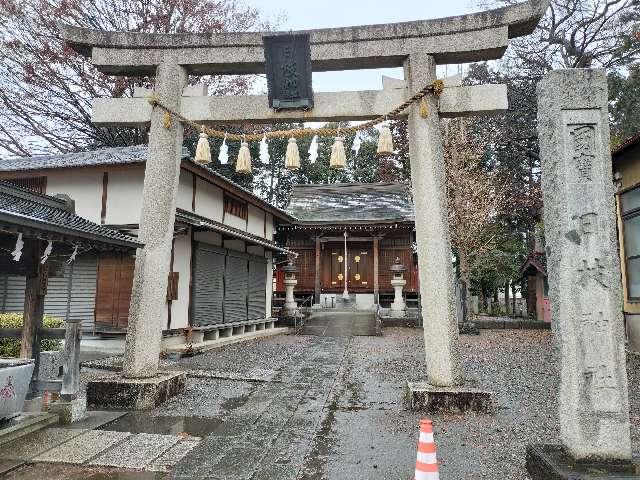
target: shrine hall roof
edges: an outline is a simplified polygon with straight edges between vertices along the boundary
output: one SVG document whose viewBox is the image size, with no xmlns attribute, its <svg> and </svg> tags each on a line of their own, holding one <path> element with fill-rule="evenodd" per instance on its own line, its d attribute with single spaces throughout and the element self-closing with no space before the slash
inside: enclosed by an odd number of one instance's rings
<svg viewBox="0 0 640 480">
<path fill-rule="evenodd" d="M 414 222 L 414 208 L 408 186 L 402 183 L 377 183 L 371 184 L 357 183 L 294 185 L 286 211 L 298 220 L 297 224 L 342 224 L 346 223 L 373 224 L 387 223 Z"/>
<path fill-rule="evenodd" d="M 116 230 L 92 222 L 73 213 L 73 209 L 68 202 L 63 199 L 37 193 L 14 185 L 9 181 L 0 181 L 0 230 L 22 232 L 27 236 L 51 239 L 67 238 L 77 242 L 86 243 L 99 248 L 128 250 L 143 246 L 137 240 Z"/>
</svg>

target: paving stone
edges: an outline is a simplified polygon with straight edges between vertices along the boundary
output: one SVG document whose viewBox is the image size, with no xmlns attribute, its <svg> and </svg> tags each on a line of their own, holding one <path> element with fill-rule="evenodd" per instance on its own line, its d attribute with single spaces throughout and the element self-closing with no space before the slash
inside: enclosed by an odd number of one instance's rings
<svg viewBox="0 0 640 480">
<path fill-rule="evenodd" d="M 68 428 L 77 429 L 86 429 L 91 430 L 96 429 L 111 422 L 125 415 L 128 412 L 108 411 L 87 411 L 86 415 L 83 419 L 68 426 Z"/>
<path fill-rule="evenodd" d="M 5 445 L 0 450 L 0 458 L 8 460 L 29 460 L 33 458 L 86 432 L 88 430 L 76 429 L 49 428 L 25 436 L 9 444 Z"/>
<path fill-rule="evenodd" d="M 0 475 L 2 475 L 12 471 L 24 464 L 24 462 L 20 460 L 0 460 Z"/>
<path fill-rule="evenodd" d="M 62 463 L 81 464 L 86 462 L 95 457 L 131 435 L 127 432 L 97 431 L 89 431 L 79 436 L 34 458 L 35 461 L 57 463 Z"/>
<path fill-rule="evenodd" d="M 200 443 L 200 438 L 196 437 L 191 437 L 191 438 L 180 441 L 147 466 L 146 471 L 165 472 L 169 471 L 171 467 L 177 463 L 183 458 L 195 447 Z"/>
<path fill-rule="evenodd" d="M 122 442 L 88 463 L 92 465 L 110 466 L 124 468 L 129 468 L 142 470 L 179 441 L 180 437 L 169 435 L 161 435 L 142 433 L 130 436 Z"/>
</svg>

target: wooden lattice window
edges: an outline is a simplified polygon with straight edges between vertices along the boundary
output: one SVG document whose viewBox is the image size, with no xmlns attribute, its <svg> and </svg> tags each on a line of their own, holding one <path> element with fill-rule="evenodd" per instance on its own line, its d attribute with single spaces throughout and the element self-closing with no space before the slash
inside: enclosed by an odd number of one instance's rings
<svg viewBox="0 0 640 480">
<path fill-rule="evenodd" d="M 46 194 L 46 183 L 47 177 L 43 176 L 44 177 L 26 177 L 10 179 L 8 181 L 13 184 L 18 186 L 35 192 L 41 194 Z"/>
<path fill-rule="evenodd" d="M 224 212 L 233 215 L 246 220 L 248 216 L 248 211 L 247 204 L 239 200 L 229 196 L 225 196 L 224 201 Z"/>
</svg>

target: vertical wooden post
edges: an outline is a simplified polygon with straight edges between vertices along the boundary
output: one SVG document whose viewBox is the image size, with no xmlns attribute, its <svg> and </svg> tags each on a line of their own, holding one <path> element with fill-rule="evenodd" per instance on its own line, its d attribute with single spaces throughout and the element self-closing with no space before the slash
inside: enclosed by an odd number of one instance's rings
<svg viewBox="0 0 640 480">
<path fill-rule="evenodd" d="M 374 265 L 374 303 L 379 305 L 379 237 L 375 236 L 373 240 Z"/>
<path fill-rule="evenodd" d="M 320 280 L 321 258 L 321 251 L 320 236 L 315 236 L 315 272 L 314 295 L 314 304 L 319 304 L 320 302 L 321 287 Z"/>
<path fill-rule="evenodd" d="M 25 239 L 25 258 L 29 263 L 26 279 L 23 322 L 20 357 L 25 358 L 32 358 L 36 345 L 36 337 L 38 333 L 38 329 L 42 327 L 42 319 L 44 312 L 44 296 L 46 292 L 46 268 L 40 264 L 40 240 L 36 239 Z"/>
<path fill-rule="evenodd" d="M 36 391 L 34 382 L 37 381 L 39 372 L 40 340 L 39 332 L 43 325 L 44 306 L 48 277 L 48 265 L 41 265 L 40 258 L 42 249 L 40 239 L 26 239 L 25 244 L 26 253 L 25 258 L 29 263 L 26 279 L 25 295 L 20 358 L 34 358 L 34 367 L 30 390 L 31 394 Z"/>
</svg>

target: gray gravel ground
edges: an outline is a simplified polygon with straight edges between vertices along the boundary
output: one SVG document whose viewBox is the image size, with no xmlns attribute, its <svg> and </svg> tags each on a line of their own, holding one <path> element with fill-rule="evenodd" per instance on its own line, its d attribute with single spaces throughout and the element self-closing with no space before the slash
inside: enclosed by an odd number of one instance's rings
<svg viewBox="0 0 640 480">
<path fill-rule="evenodd" d="M 382 337 L 344 337 L 278 336 L 225 347 L 194 357 L 166 363 L 164 367 L 211 373 L 218 378 L 189 378 L 185 393 L 153 411 L 150 415 L 207 417 L 220 420 L 220 425 L 173 470 L 173 478 L 191 478 L 272 480 L 336 480 L 413 479 L 419 415 L 405 410 L 401 400 L 404 382 L 425 380 L 424 345 L 421 329 L 386 328 Z M 462 336 L 460 340 L 469 384 L 495 391 L 499 407 L 496 415 L 432 415 L 442 479 L 528 479 L 524 466 L 525 448 L 528 443 L 558 442 L 556 389 L 558 378 L 552 355 L 551 332 L 534 330 L 485 330 L 478 336 Z M 628 364 L 634 453 L 640 452 L 640 357 L 630 355 Z"/>
</svg>

